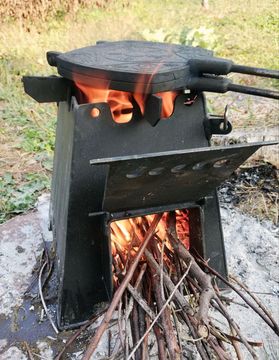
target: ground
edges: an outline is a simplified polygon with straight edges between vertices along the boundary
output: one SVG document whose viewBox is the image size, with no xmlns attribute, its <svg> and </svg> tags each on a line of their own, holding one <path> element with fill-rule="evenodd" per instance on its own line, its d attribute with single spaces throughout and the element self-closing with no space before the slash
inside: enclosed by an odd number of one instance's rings
<svg viewBox="0 0 279 360">
<path fill-rule="evenodd" d="M 28 359 L 27 346 L 33 354 L 37 354 L 44 360 L 53 360 L 62 347 L 73 331 L 63 332 L 56 335 L 42 311 L 41 303 L 34 297 L 32 302 L 29 297 L 23 297 L 26 290 L 30 291 L 30 285 L 34 278 L 43 249 L 43 239 L 51 245 L 51 233 L 47 230 L 49 195 L 45 194 L 40 198 L 37 210 L 14 218 L 0 226 L 0 247 L 1 275 L 0 292 L 2 299 L 0 310 L 0 360 Z M 235 208 L 227 204 L 221 204 L 221 210 L 229 272 L 248 285 L 251 290 L 259 297 L 279 322 L 278 302 L 279 288 L 279 270 L 278 261 L 279 255 L 278 228 L 269 221 L 259 221 L 253 217 L 242 214 Z M 231 315 L 239 324 L 243 333 L 251 340 L 264 341 L 264 347 L 257 350 L 261 359 L 278 359 L 279 340 L 254 312 L 244 306 L 243 301 L 234 294 L 226 290 L 226 295 L 242 305 L 232 304 L 228 307 Z M 99 320 L 71 347 L 67 359 L 80 359 L 88 339 L 100 321 Z M 100 343 L 94 359 L 104 359 L 107 354 L 108 332 Z M 55 309 L 52 298 L 47 301 L 51 316 L 55 319 Z M 117 330 L 117 326 L 111 328 L 112 334 L 112 344 Z M 212 314 L 219 321 L 218 314 Z M 220 327 L 226 326 L 220 322 Z M 249 359 L 249 354 L 245 358 Z"/>
</svg>

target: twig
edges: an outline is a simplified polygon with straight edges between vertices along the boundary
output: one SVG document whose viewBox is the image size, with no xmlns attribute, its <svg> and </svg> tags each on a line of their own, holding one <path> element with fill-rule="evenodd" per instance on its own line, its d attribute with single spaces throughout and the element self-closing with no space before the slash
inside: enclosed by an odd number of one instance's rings
<svg viewBox="0 0 279 360">
<path fill-rule="evenodd" d="M 158 359 L 160 360 L 164 360 L 168 357 L 166 357 L 165 344 L 164 338 L 163 334 L 162 334 L 160 329 L 157 324 L 154 324 L 154 332 L 156 337 L 158 349 Z"/>
<path fill-rule="evenodd" d="M 164 266 L 164 254 L 165 244 L 165 240 L 163 240 L 162 243 L 162 245 L 160 257 L 160 284 L 161 294 L 162 300 L 164 297 L 164 280 L 163 276 Z"/>
<path fill-rule="evenodd" d="M 130 322 L 132 333 L 133 344 L 137 344 L 140 338 L 139 329 L 139 321 L 137 305 L 135 304 L 132 310 L 132 312 Z M 135 354 L 135 360 L 140 360 L 141 356 L 141 350 L 142 349 L 138 348 Z"/>
<path fill-rule="evenodd" d="M 256 303 L 259 307 L 268 317 L 273 324 L 275 328 L 279 333 L 279 327 L 275 320 L 270 313 L 256 296 L 250 291 L 246 285 L 242 283 L 236 278 L 231 275 L 229 277 L 235 282 L 243 289 L 247 292 L 247 293 Z"/>
<path fill-rule="evenodd" d="M 177 335 L 178 342 L 180 350 L 181 348 L 182 350 L 182 345 L 180 333 L 179 328 L 179 322 L 177 318 L 177 316 L 172 305 L 171 304 L 171 309 L 173 318 L 176 331 Z"/>
<path fill-rule="evenodd" d="M 32 354 L 32 352 L 29 345 L 25 340 L 23 343 L 25 345 L 28 355 L 30 359 L 30 360 L 34 360 L 34 358 Z"/>
<path fill-rule="evenodd" d="M 234 341 L 242 343 L 242 341 L 239 337 L 229 334 L 225 333 L 225 332 L 218 329 L 218 331 L 212 326 L 210 326 L 210 332 L 217 338 L 228 343 L 229 344 L 231 344 L 231 341 Z M 247 340 L 247 343 L 250 345 L 254 347 L 261 347 L 263 346 L 263 342 L 259 341 L 255 341 Z M 216 310 L 217 308 L 220 312 L 221 310 L 217 307 L 216 305 Z M 223 316 L 223 313 L 222 314 Z"/>
<path fill-rule="evenodd" d="M 123 349 L 124 352 L 125 350 L 125 348 L 123 336 L 122 321 L 121 311 L 122 309 L 122 301 L 121 299 L 119 304 L 118 311 L 118 322 L 119 336 L 121 345 Z"/>
<path fill-rule="evenodd" d="M 147 265 L 148 264 L 144 263 L 141 268 L 140 272 L 137 279 L 135 283 L 134 289 L 137 290 L 139 286 L 147 267 Z M 129 317 L 133 307 L 134 302 L 134 298 L 132 296 L 129 300 L 128 306 L 126 307 L 127 317 Z"/>
<path fill-rule="evenodd" d="M 178 345 L 176 338 L 171 320 L 170 314 L 170 310 L 167 306 L 164 311 L 162 313 L 161 318 L 163 329 L 164 329 L 165 339 L 169 353 L 170 359 L 173 360 L 179 359 L 181 351 Z M 154 289 L 154 293 L 158 310 L 160 311 L 164 305 L 165 297 L 162 298 L 160 283 L 160 280 L 156 274 L 155 274 L 152 278 Z"/>
<path fill-rule="evenodd" d="M 195 343 L 197 349 L 202 359 L 203 360 L 210 360 L 210 358 L 207 352 L 207 350 L 204 343 L 200 341 L 204 340 L 203 339 L 203 337 L 199 337 L 198 339 L 196 331 L 190 319 L 192 318 L 192 317 L 185 313 L 181 313 L 180 315 L 187 325 L 193 337 L 193 339 L 187 339 L 187 341 L 191 341 L 194 343 Z"/>
<path fill-rule="evenodd" d="M 110 328 L 108 331 L 108 357 L 112 356 L 111 355 L 111 338 L 112 336 Z"/>
<path fill-rule="evenodd" d="M 267 316 L 263 313 L 248 299 L 232 284 L 222 276 L 216 271 L 208 265 L 205 261 L 200 258 L 195 257 L 197 258 L 195 259 L 204 266 L 213 274 L 221 280 L 227 285 L 235 291 L 247 304 L 250 307 L 268 324 L 275 333 L 279 336 L 279 332 L 278 330 Z"/>
<path fill-rule="evenodd" d="M 177 288 L 175 292 L 175 297 L 184 311 L 186 311 L 188 314 L 192 315 L 194 314 L 193 310 L 190 306 L 187 301 L 181 293 L 180 293 Z M 149 264 L 156 272 L 160 277 L 160 267 L 159 265 L 155 260 L 150 252 L 146 249 L 145 251 L 145 255 Z M 174 292 L 175 286 L 169 277 L 164 271 L 163 274 L 165 285 L 166 285 L 170 292 Z"/>
<path fill-rule="evenodd" d="M 175 293 L 179 286 L 187 275 L 191 267 L 192 263 L 190 262 L 188 267 L 187 269 L 180 280 L 179 281 L 175 286 L 172 292 L 167 300 L 155 318 L 151 324 L 137 344 L 129 355 L 127 360 L 130 360 L 135 353 L 138 348 L 141 344 L 145 337 L 150 331 L 153 327 L 156 322 L 159 318 L 172 299 Z"/>
<path fill-rule="evenodd" d="M 124 341 L 125 339 L 124 345 L 125 343 L 124 350 L 124 351 L 125 358 L 126 360 L 129 353 L 129 336 L 130 324 L 128 320 L 128 314 L 125 310 L 125 337 Z M 125 297 L 124 295 L 125 303 L 125 309 L 127 308 L 128 304 L 127 292 L 125 292 Z M 132 307 L 131 312 L 133 309 Z"/>
<path fill-rule="evenodd" d="M 153 321 L 155 317 L 156 316 L 152 309 L 150 307 L 147 303 L 146 301 L 141 295 L 132 285 L 128 284 L 127 288 L 133 297 L 142 308 L 148 315 Z"/>
<path fill-rule="evenodd" d="M 91 356 L 95 351 L 100 340 L 103 334 L 106 329 L 111 317 L 123 294 L 127 286 L 131 279 L 143 253 L 147 246 L 149 241 L 152 237 L 161 218 L 163 214 L 157 214 L 154 218 L 151 225 L 146 234 L 145 238 L 136 255 L 120 286 L 116 291 L 113 298 L 111 303 L 100 326 L 96 332 L 85 353 L 83 360 L 89 360 Z"/>
<path fill-rule="evenodd" d="M 97 318 L 103 314 L 105 310 L 104 310 L 99 313 L 99 314 L 95 316 L 87 322 L 70 337 L 67 341 L 64 347 L 59 353 L 55 359 L 56 360 L 60 360 L 66 349 L 76 340 L 79 335 L 93 323 L 97 320 Z"/>
<path fill-rule="evenodd" d="M 60 333 L 59 332 L 52 319 L 49 313 L 43 296 L 42 287 L 42 275 L 45 267 L 47 266 L 48 262 L 49 261 L 45 261 L 43 265 L 40 270 L 38 281 L 39 292 L 42 304 L 46 314 L 50 322 L 52 327 L 56 334 Z"/>
<path fill-rule="evenodd" d="M 258 357 L 257 355 L 247 341 L 243 336 L 240 331 L 238 327 L 234 321 L 230 316 L 222 302 L 218 297 L 217 295 L 214 299 L 222 311 L 223 314 L 226 318 L 228 322 L 233 328 L 234 329 L 241 340 L 242 342 L 250 353 L 252 355 L 253 359 L 258 359 Z"/>
<path fill-rule="evenodd" d="M 211 278 L 208 274 L 204 273 L 198 265 L 193 257 L 186 248 L 179 240 L 176 233 L 176 220 L 174 212 L 170 212 L 168 218 L 168 231 L 169 239 L 174 249 L 183 260 L 187 263 L 192 262 L 192 265 L 190 270 L 189 275 L 197 279 L 202 291 L 201 291 L 199 299 L 199 307 L 197 317 L 198 321 L 203 325 L 203 324 L 207 326 L 209 322 L 208 316 L 210 304 L 211 299 L 215 297 L 215 292 L 212 286 L 211 282 Z"/>
<path fill-rule="evenodd" d="M 244 359 L 241 352 L 239 345 L 239 343 L 234 339 L 234 335 L 236 334 L 235 330 L 232 326 L 231 324 L 229 325 L 231 330 L 232 336 L 233 338 L 231 340 L 232 346 L 233 346 L 238 360 L 244 360 Z"/>
</svg>

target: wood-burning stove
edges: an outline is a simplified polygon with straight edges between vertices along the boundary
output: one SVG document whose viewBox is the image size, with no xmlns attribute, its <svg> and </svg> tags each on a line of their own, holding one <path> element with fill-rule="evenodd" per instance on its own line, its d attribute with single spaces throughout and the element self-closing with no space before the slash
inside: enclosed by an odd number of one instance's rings
<svg viewBox="0 0 279 360">
<path fill-rule="evenodd" d="M 60 328 L 70 327 L 85 321 L 100 303 L 110 301 L 112 294 L 111 253 L 110 248 L 110 221 L 178 209 L 189 209 L 190 247 L 206 258 L 210 258 L 211 266 L 226 276 L 226 264 L 221 223 L 216 187 L 264 143 L 247 144 L 222 147 L 209 147 L 212 134 L 228 134 L 232 127 L 226 116 L 212 116 L 207 113 L 205 96 L 202 91 L 224 92 L 230 90 L 244 92 L 269 97 L 278 97 L 277 93 L 266 90 L 243 87 L 231 83 L 219 76 L 230 71 L 252 73 L 264 76 L 279 77 L 277 72 L 238 66 L 227 60 L 214 58 L 212 52 L 205 49 L 158 43 L 130 41 L 101 42 L 96 45 L 68 52 L 64 54 L 53 52 L 47 54 L 49 64 L 57 67 L 60 77 L 24 77 L 23 81 L 26 92 L 39 102 L 58 102 L 58 113 L 51 200 L 50 221 L 57 253 L 59 285 L 58 300 L 58 323 Z M 130 93 L 133 109 L 131 121 L 123 124 L 115 123 L 109 104 L 105 102 L 86 103 L 82 93 L 75 83 L 79 83 L 97 89 L 110 89 Z M 163 98 L 157 95 L 166 91 L 177 91 L 172 114 L 168 119 L 161 119 Z M 139 91 L 144 99 L 144 111 L 139 107 L 134 94 Z"/>
</svg>

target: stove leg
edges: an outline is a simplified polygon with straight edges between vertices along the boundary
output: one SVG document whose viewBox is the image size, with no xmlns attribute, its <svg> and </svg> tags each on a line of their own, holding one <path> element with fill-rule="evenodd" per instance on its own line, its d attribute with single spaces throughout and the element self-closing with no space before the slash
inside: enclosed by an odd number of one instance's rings
<svg viewBox="0 0 279 360">
<path fill-rule="evenodd" d="M 227 270 L 226 259 L 223 235 L 217 191 L 214 191 L 212 194 L 203 199 L 200 205 L 200 208 L 192 208 L 189 213 L 190 229 L 190 234 L 191 249 L 197 252 L 206 260 L 210 259 L 209 265 L 217 271 L 224 277 L 227 278 Z"/>
</svg>

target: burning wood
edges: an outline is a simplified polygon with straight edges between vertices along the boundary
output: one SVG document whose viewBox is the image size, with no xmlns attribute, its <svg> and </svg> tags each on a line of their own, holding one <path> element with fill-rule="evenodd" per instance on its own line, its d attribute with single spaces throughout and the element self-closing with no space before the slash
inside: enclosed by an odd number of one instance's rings
<svg viewBox="0 0 279 360">
<path fill-rule="evenodd" d="M 115 294 L 101 324 L 97 330 L 88 347 L 83 359 L 88 360 L 95 351 L 102 336 L 108 326 L 114 312 L 118 306 L 119 326 L 119 346 L 115 347 L 117 351 L 112 353 L 110 358 L 141 359 L 147 359 L 150 348 L 156 344 L 156 351 L 158 359 L 182 359 L 189 343 L 195 345 L 199 354 L 202 359 L 220 358 L 225 360 L 232 357 L 226 346 L 230 344 L 234 350 L 238 359 L 242 359 L 239 343 L 243 344 L 255 360 L 258 358 L 253 347 L 262 345 L 261 343 L 248 341 L 241 332 L 238 326 L 227 312 L 225 304 L 229 300 L 221 295 L 215 280 L 216 275 L 238 293 L 247 304 L 262 317 L 278 336 L 278 326 L 270 314 L 258 301 L 254 304 L 241 293 L 238 289 L 208 266 L 207 262 L 190 254 L 189 249 L 189 232 L 187 211 L 177 211 L 162 214 L 118 221 L 111 224 L 111 232 Z M 227 321 L 230 334 L 221 330 L 215 323 L 209 311 L 213 308 L 218 311 Z M 249 290 L 244 286 L 240 285 L 250 295 Z M 185 328 L 189 334 L 185 339 Z M 122 329 L 123 320 L 126 325 Z"/>
</svg>

